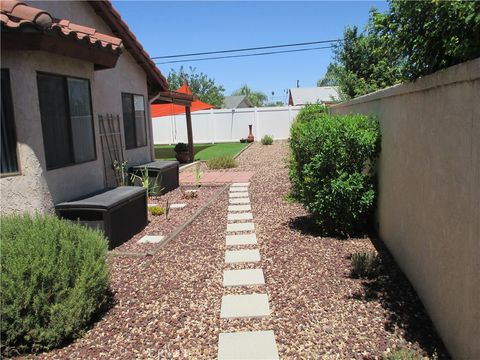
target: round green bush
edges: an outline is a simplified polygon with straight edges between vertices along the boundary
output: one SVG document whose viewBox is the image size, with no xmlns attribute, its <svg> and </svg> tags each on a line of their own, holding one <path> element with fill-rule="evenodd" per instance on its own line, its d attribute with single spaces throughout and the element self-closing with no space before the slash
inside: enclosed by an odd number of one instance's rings
<svg viewBox="0 0 480 360">
<path fill-rule="evenodd" d="M 65 220 L 61 220 L 49 215 L 19 215 L 0 218 L 1 233 L 0 238 L 1 270 L 0 289 L 2 294 L 1 305 L 1 322 L 2 354 L 7 355 L 31 351 L 36 352 L 49 350 L 81 335 L 107 299 L 108 279 L 108 267 L 106 262 L 107 242 L 102 233 Z"/>
<path fill-rule="evenodd" d="M 295 121 L 292 125 L 290 137 L 290 143 L 292 154 L 290 169 L 290 176 L 293 187 L 293 194 L 311 213 L 322 231 L 329 235 L 352 235 L 363 229 L 371 212 L 375 199 L 375 163 L 380 150 L 380 135 L 378 122 L 371 117 L 359 114 L 353 115 L 331 115 L 323 113 L 307 121 Z"/>
<path fill-rule="evenodd" d="M 326 105 L 322 104 L 307 104 L 299 113 L 296 117 L 295 120 L 298 122 L 307 122 L 312 120 L 323 114 L 329 114 L 329 109 Z"/>
<path fill-rule="evenodd" d="M 272 145 L 273 143 L 273 137 L 269 135 L 264 135 L 261 140 L 261 143 L 264 145 Z"/>
</svg>

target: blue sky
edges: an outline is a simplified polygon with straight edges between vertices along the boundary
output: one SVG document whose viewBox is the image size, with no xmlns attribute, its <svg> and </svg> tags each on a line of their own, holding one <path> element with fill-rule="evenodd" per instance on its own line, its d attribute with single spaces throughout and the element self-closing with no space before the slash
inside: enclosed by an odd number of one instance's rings
<svg viewBox="0 0 480 360">
<path fill-rule="evenodd" d="M 255 2 L 251 1 L 237 2 L 230 1 L 226 2 L 200 1 L 193 2 L 133 1 L 114 1 L 114 5 L 150 55 L 157 56 L 261 46 L 315 41 L 341 38 L 345 27 L 349 25 L 356 25 L 363 29 L 367 22 L 369 11 L 373 6 L 384 12 L 388 7 L 387 3 L 378 1 L 298 2 Z M 184 67 L 194 66 L 198 72 L 204 72 L 226 88 L 225 95 L 229 95 L 243 84 L 247 84 L 254 89 L 265 92 L 271 100 L 284 100 L 285 89 L 295 87 L 298 79 L 301 87 L 311 87 L 316 85 L 316 81 L 324 74 L 333 54 L 330 49 L 244 58 L 188 62 L 183 63 Z M 166 77 L 171 68 L 178 70 L 182 63 L 157 65 Z M 275 94 L 272 98 L 272 90 Z"/>
</svg>

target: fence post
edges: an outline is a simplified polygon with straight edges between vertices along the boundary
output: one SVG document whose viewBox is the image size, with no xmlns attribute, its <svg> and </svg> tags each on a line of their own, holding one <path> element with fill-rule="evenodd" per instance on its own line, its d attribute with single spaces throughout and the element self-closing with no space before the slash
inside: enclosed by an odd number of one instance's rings
<svg viewBox="0 0 480 360">
<path fill-rule="evenodd" d="M 214 108 L 210 109 L 209 120 L 210 118 L 210 125 L 212 137 L 211 143 L 214 144 L 215 142 L 215 115 L 213 109 Z"/>
<path fill-rule="evenodd" d="M 257 142 L 260 137 L 260 131 L 258 115 L 258 111 L 257 107 L 254 107 L 254 120 L 256 129 L 257 137 L 258 137 Z"/>
</svg>

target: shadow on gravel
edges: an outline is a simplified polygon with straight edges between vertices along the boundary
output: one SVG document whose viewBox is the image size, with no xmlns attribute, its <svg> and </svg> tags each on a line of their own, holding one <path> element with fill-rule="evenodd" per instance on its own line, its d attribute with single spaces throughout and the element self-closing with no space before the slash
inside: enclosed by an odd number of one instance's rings
<svg viewBox="0 0 480 360">
<path fill-rule="evenodd" d="M 406 340 L 413 343 L 418 343 L 421 348 L 431 356 L 436 352 L 439 359 L 451 359 L 423 305 L 410 282 L 400 269 L 384 244 L 377 238 L 372 235 L 371 240 L 375 247 L 381 259 L 382 267 L 380 275 L 375 280 L 362 280 L 363 290 L 353 294 L 351 298 L 362 301 L 378 301 L 387 312 L 388 319 L 385 325 L 385 330 L 391 332 L 396 328 L 402 329 Z"/>
</svg>

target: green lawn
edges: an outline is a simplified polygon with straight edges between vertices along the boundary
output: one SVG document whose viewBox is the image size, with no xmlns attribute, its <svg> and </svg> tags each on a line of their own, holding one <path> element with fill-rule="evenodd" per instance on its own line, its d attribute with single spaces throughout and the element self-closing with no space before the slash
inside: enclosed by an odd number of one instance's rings
<svg viewBox="0 0 480 360">
<path fill-rule="evenodd" d="M 215 157 L 228 155 L 230 156 L 234 156 L 249 144 L 245 143 L 219 143 L 217 144 L 194 144 L 195 160 L 208 160 Z M 155 145 L 155 155 L 156 159 L 161 159 L 168 160 L 175 159 L 174 145 Z"/>
</svg>

